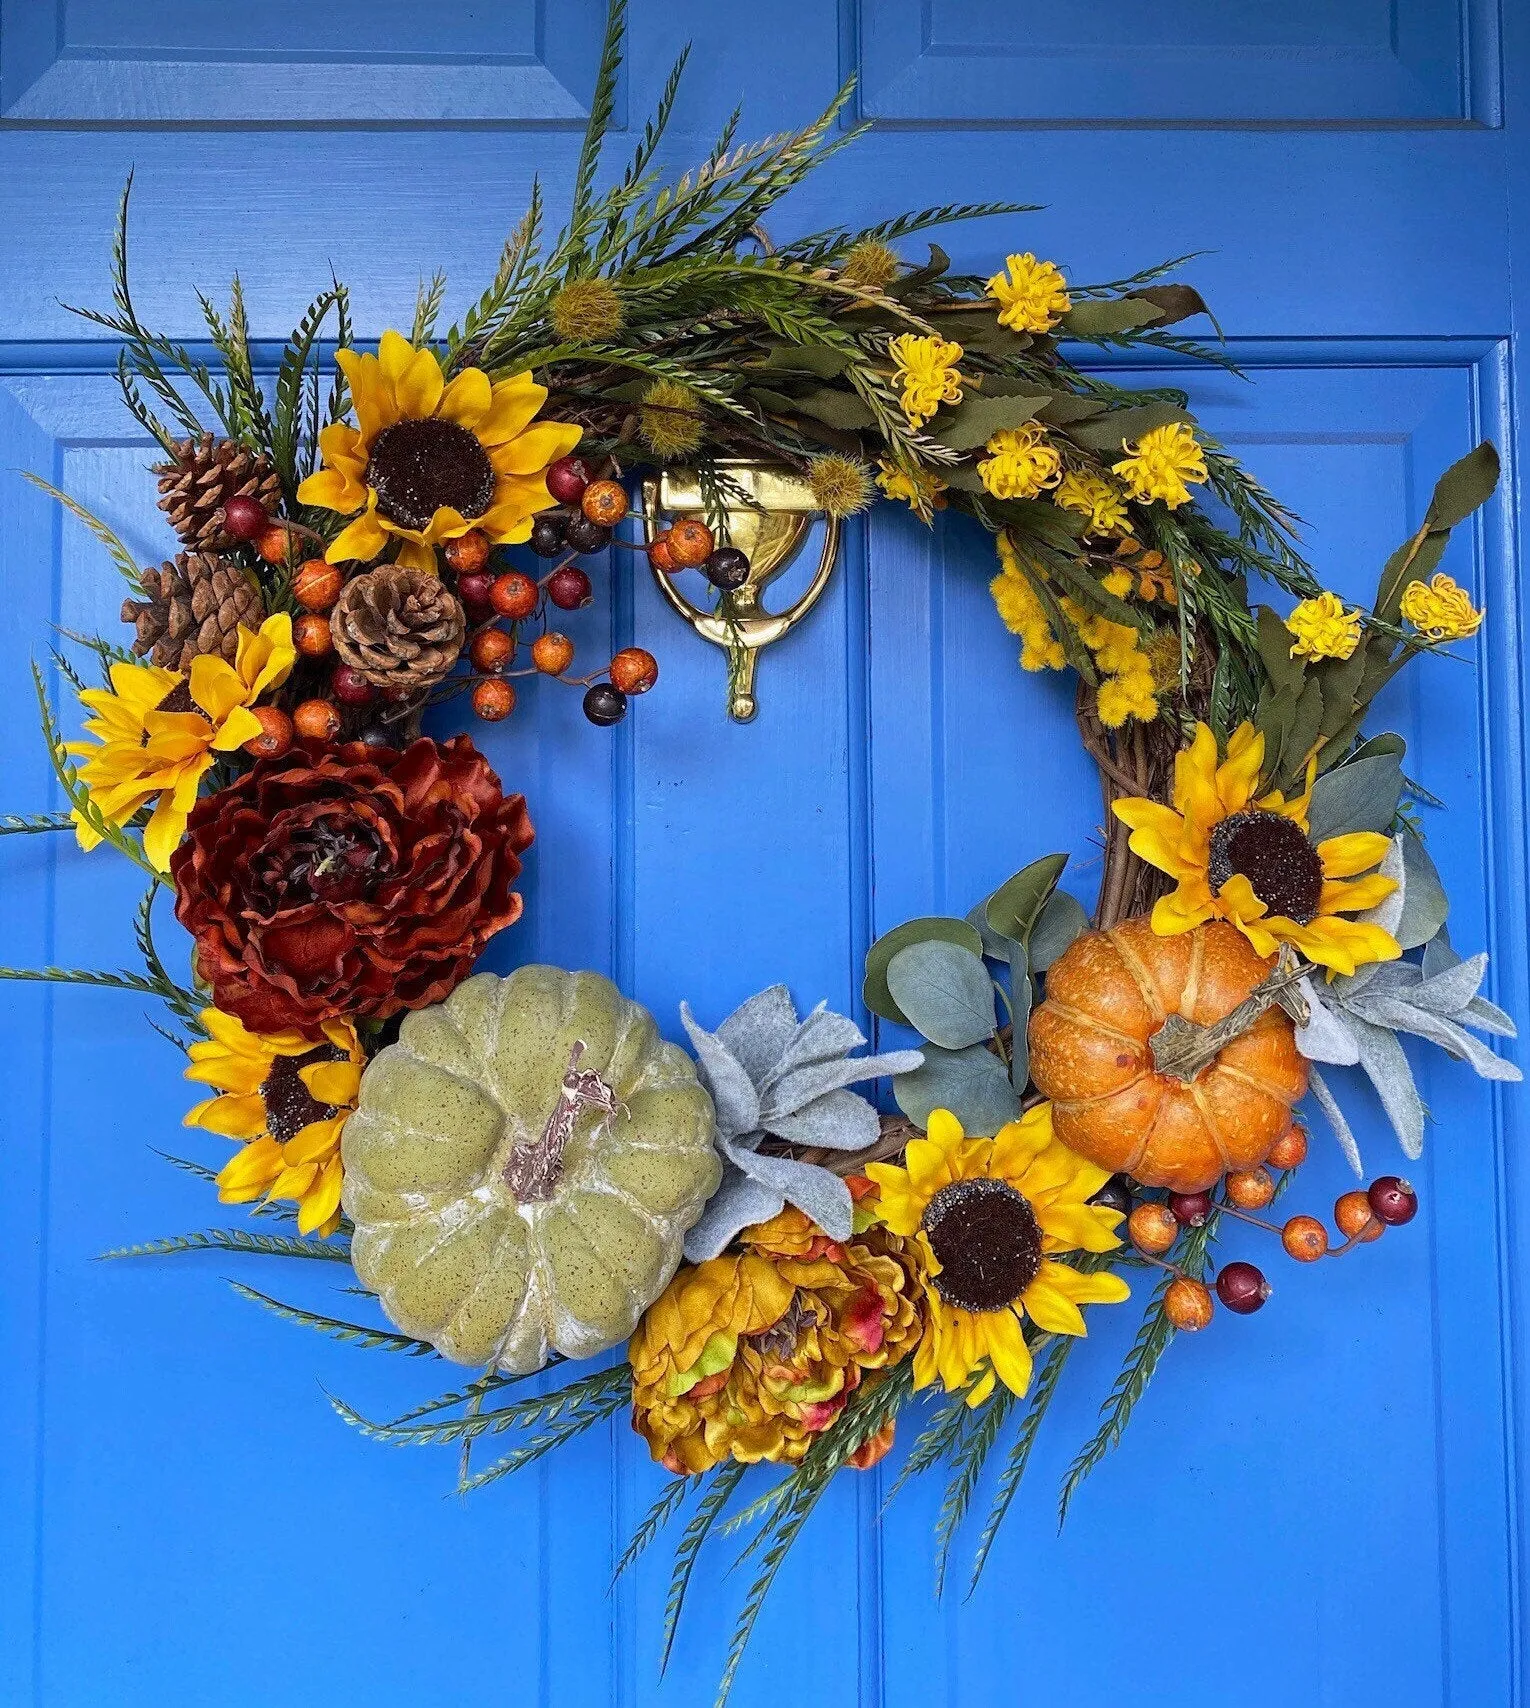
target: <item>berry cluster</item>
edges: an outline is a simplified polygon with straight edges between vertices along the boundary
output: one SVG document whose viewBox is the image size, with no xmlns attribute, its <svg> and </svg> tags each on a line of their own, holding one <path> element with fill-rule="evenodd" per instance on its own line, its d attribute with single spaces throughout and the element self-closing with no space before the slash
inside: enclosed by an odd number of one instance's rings
<svg viewBox="0 0 1530 1708">
<path fill-rule="evenodd" d="M 689 568 L 699 569 L 719 592 L 736 592 L 748 579 L 752 566 L 745 552 L 729 545 L 717 546 L 712 530 L 698 518 L 681 518 L 654 538 L 647 549 L 650 562 L 663 573 L 673 575 Z"/>
<path fill-rule="evenodd" d="M 1313 1215 L 1297 1214 L 1278 1225 L 1252 1214 L 1273 1202 L 1278 1188 L 1272 1170 L 1292 1170 L 1307 1158 L 1307 1138 L 1301 1127 L 1293 1127 L 1270 1152 L 1269 1166 L 1228 1173 L 1220 1202 L 1208 1191 L 1169 1194 L 1133 1204 L 1126 1177 L 1115 1177 L 1095 1200 L 1127 1213 L 1127 1232 L 1135 1249 L 1145 1258 L 1175 1275 L 1164 1296 L 1164 1311 L 1175 1328 L 1193 1331 L 1205 1327 L 1213 1316 L 1213 1289 L 1165 1259 L 1184 1230 L 1204 1227 L 1214 1216 L 1229 1215 L 1278 1236 L 1288 1258 L 1305 1263 L 1342 1255 L 1358 1245 L 1376 1241 L 1388 1226 L 1403 1226 L 1415 1217 L 1419 1205 L 1412 1185 L 1396 1176 L 1381 1176 L 1366 1189 L 1346 1192 L 1334 1204 L 1334 1219 L 1343 1241 L 1333 1245 L 1326 1225 Z M 1214 1295 L 1226 1309 L 1243 1316 L 1261 1309 L 1273 1289 L 1256 1265 L 1236 1260 L 1223 1266 L 1215 1277 Z"/>
</svg>

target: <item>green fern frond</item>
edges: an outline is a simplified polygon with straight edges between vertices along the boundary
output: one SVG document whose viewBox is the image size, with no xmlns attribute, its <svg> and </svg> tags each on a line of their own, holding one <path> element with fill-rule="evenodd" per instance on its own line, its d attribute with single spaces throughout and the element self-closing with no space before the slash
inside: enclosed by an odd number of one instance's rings
<svg viewBox="0 0 1530 1708">
<path fill-rule="evenodd" d="M 252 1233 L 241 1228 L 201 1230 L 184 1235 L 162 1238 L 100 1253 L 100 1260 L 168 1255 L 190 1252 L 217 1250 L 252 1255 L 268 1255 L 346 1263 L 350 1261 L 349 1242 Z"/>
<path fill-rule="evenodd" d="M 25 479 L 52 498 L 82 522 L 107 551 L 114 565 L 136 592 L 141 592 L 141 570 L 134 555 L 112 529 L 78 501 L 39 476 L 28 471 L 22 471 Z"/>
<path fill-rule="evenodd" d="M 730 1459 L 714 1471 L 698 1509 L 687 1526 L 676 1549 L 665 1605 L 662 1628 L 659 1671 L 661 1676 L 667 1671 L 685 1599 L 701 1548 L 741 1480 L 747 1467 Z"/>
<path fill-rule="evenodd" d="M 316 1313 L 274 1298 L 241 1282 L 231 1280 L 228 1284 L 237 1294 L 260 1305 L 278 1316 L 328 1335 L 344 1343 L 370 1349 L 398 1351 L 414 1357 L 439 1357 L 440 1353 L 430 1343 L 409 1336 Z"/>
<path fill-rule="evenodd" d="M 673 1476 L 665 1485 L 629 1541 L 613 1571 L 612 1584 L 630 1568 L 682 1507 L 699 1484 L 701 1479 L 685 1476 Z"/>
<path fill-rule="evenodd" d="M 984 1466 L 1017 1400 L 1011 1390 L 1000 1385 L 982 1407 L 974 1426 L 954 1455 L 955 1474 L 948 1485 L 936 1523 L 935 1593 L 942 1596 L 950 1553 L 956 1535 L 969 1508 Z"/>
</svg>

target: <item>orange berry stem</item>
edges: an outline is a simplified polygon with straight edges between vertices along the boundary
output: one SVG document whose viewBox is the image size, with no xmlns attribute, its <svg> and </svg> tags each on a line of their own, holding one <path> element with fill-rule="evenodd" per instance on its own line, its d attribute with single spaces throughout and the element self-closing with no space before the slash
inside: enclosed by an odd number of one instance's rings
<svg viewBox="0 0 1530 1708">
<path fill-rule="evenodd" d="M 1284 1233 L 1282 1227 L 1264 1220 L 1226 1202 L 1215 1205 L 1215 1213 L 1225 1213 L 1236 1217 L 1250 1224 L 1280 1236 Z"/>
<path fill-rule="evenodd" d="M 1349 1236 L 1342 1245 L 1330 1248 L 1325 1255 L 1329 1257 L 1338 1257 L 1343 1255 L 1358 1244 L 1367 1243 L 1367 1235 L 1370 1229 L 1375 1223 L 1373 1217 L 1370 1222 L 1366 1223 L 1355 1233 Z"/>
</svg>

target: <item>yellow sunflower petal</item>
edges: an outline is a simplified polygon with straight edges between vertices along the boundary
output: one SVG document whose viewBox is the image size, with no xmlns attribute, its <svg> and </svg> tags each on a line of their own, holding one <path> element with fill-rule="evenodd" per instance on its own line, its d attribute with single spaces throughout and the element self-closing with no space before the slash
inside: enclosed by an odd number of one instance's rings
<svg viewBox="0 0 1530 1708">
<path fill-rule="evenodd" d="M 224 1202 L 241 1202 L 261 1191 L 280 1174 L 282 1165 L 281 1146 L 272 1138 L 260 1138 L 241 1146 L 215 1179 Z M 247 1194 L 244 1198 L 225 1197 L 231 1191 Z"/>
<path fill-rule="evenodd" d="M 386 378 L 378 358 L 346 349 L 336 351 L 336 362 L 346 376 L 361 440 L 368 445 L 387 427 L 396 424 L 400 417 L 394 397 L 392 383 Z"/>
<path fill-rule="evenodd" d="M 346 1117 L 339 1115 L 305 1124 L 283 1147 L 284 1162 L 290 1167 L 311 1163 L 322 1164 L 339 1144 Z"/>
<path fill-rule="evenodd" d="M 1252 796 L 1263 765 L 1265 744 L 1263 736 L 1249 723 L 1244 723 L 1229 737 L 1226 760 L 1217 770 L 1216 789 L 1225 812 L 1229 814 L 1243 810 Z"/>
<path fill-rule="evenodd" d="M 1187 902 L 1178 891 L 1158 899 L 1150 919 L 1154 934 L 1165 936 L 1181 934 L 1215 916 L 1216 910 L 1209 902 L 1203 904 Z"/>
<path fill-rule="evenodd" d="M 298 1070 L 298 1076 L 316 1102 L 338 1107 L 353 1103 L 359 1094 L 362 1066 L 351 1061 L 314 1063 Z"/>
<path fill-rule="evenodd" d="M 1319 842 L 1316 849 L 1324 877 L 1331 879 L 1345 878 L 1369 871 L 1380 863 L 1390 849 L 1390 839 L 1383 834 L 1367 832 L 1352 832 Z"/>
<path fill-rule="evenodd" d="M 304 1197 L 299 1209 L 298 1226 L 300 1233 L 307 1235 L 321 1229 L 326 1222 L 332 1222 L 339 1207 L 343 1176 L 340 1159 L 336 1156 L 323 1170 L 317 1182 Z"/>
<path fill-rule="evenodd" d="M 406 539 L 401 539 L 397 559 L 400 567 L 417 569 L 429 573 L 439 573 L 435 553 L 430 546 Z"/>
<path fill-rule="evenodd" d="M 444 389 L 435 411 L 438 418 L 450 420 L 470 430 L 476 429 L 489 413 L 492 403 L 492 388 L 487 375 L 479 369 L 467 369 L 456 375 Z"/>
<path fill-rule="evenodd" d="M 1379 874 L 1371 875 L 1351 880 L 1331 880 L 1323 883 L 1318 906 L 1321 914 L 1361 912 L 1376 906 L 1396 891 L 1398 886 L 1396 880 Z"/>
<path fill-rule="evenodd" d="M 1121 1212 L 1087 1204 L 1056 1204 L 1049 1206 L 1034 1206 L 1037 1221 L 1044 1235 L 1057 1242 L 1053 1249 L 1080 1249 L 1097 1254 L 1118 1248 L 1121 1242 L 1115 1230 L 1122 1218 Z"/>
<path fill-rule="evenodd" d="M 1045 1272 L 1050 1266 L 1043 1264 L 1041 1273 L 1025 1290 L 1021 1297 L 1025 1312 L 1038 1327 L 1050 1333 L 1085 1336 L 1087 1329 L 1081 1313 L 1070 1298 L 1050 1284 Z"/>
<path fill-rule="evenodd" d="M 1018 1396 L 1024 1396 L 1029 1386 L 1032 1373 L 1032 1355 L 1025 1340 L 1020 1320 L 1010 1309 L 987 1314 L 986 1323 L 986 1350 L 994 1372 L 1010 1391 Z"/>
<path fill-rule="evenodd" d="M 1174 808 L 1187 820 L 1193 814 L 1205 823 L 1220 817 L 1220 804 L 1216 795 L 1217 750 L 1215 736 L 1207 725 L 1198 724 L 1190 746 L 1176 756 L 1173 801 Z"/>
<path fill-rule="evenodd" d="M 226 1137 L 247 1140 L 259 1138 L 266 1132 L 266 1114 L 264 1100 L 260 1096 L 256 1094 L 228 1094 L 207 1099 L 197 1104 L 183 1118 L 183 1125 L 199 1127 Z"/>
<path fill-rule="evenodd" d="M 504 443 L 525 429 L 539 412 L 547 397 L 546 388 L 536 383 L 528 371 L 493 384 L 489 410 L 475 428 L 476 435 L 486 447 L 492 448 Z"/>
<path fill-rule="evenodd" d="M 365 501 L 366 494 L 364 486 L 341 471 L 333 469 L 322 469 L 306 477 L 299 487 L 297 495 L 300 504 L 327 509 L 343 515 L 348 514 L 360 508 Z"/>
<path fill-rule="evenodd" d="M 185 832 L 188 815 L 188 809 L 177 807 L 173 794 L 167 793 L 161 796 L 143 833 L 143 844 L 145 853 L 155 870 L 162 873 L 168 872 L 171 855 L 179 844 Z"/>
<path fill-rule="evenodd" d="M 444 378 L 438 361 L 430 350 L 411 351 L 409 360 L 392 381 L 400 416 L 405 419 L 422 419 L 433 415 L 444 392 Z"/>
<path fill-rule="evenodd" d="M 537 474 L 561 457 L 570 453 L 580 440 L 581 430 L 578 426 L 557 422 L 543 422 L 528 427 L 513 438 L 494 447 L 490 454 L 490 460 L 496 472 L 522 476 Z"/>
<path fill-rule="evenodd" d="M 1066 1264 L 1048 1263 L 1043 1265 L 1046 1280 L 1053 1289 L 1076 1304 L 1119 1303 L 1130 1297 L 1130 1288 L 1120 1275 L 1109 1271 L 1081 1272 Z"/>
<path fill-rule="evenodd" d="M 326 550 L 326 559 L 334 564 L 350 561 L 369 562 L 379 555 L 387 543 L 388 533 L 371 507 L 348 525 Z"/>
</svg>

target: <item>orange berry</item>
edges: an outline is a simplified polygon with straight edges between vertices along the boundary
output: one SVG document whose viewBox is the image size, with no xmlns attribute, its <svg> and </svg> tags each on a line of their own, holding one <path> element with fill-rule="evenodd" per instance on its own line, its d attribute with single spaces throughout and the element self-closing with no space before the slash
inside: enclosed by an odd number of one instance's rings
<svg viewBox="0 0 1530 1708">
<path fill-rule="evenodd" d="M 291 537 L 285 527 L 273 522 L 263 529 L 256 538 L 255 544 L 258 555 L 269 565 L 280 566 L 288 561 Z"/>
<path fill-rule="evenodd" d="M 715 548 L 715 541 L 712 531 L 706 524 L 695 518 L 683 518 L 672 525 L 669 534 L 669 552 L 675 564 L 682 568 L 703 566 Z"/>
<path fill-rule="evenodd" d="M 1308 1142 L 1306 1132 L 1301 1126 L 1292 1124 L 1272 1148 L 1267 1159 L 1269 1166 L 1282 1171 L 1300 1166 L 1306 1159 L 1308 1152 Z"/>
<path fill-rule="evenodd" d="M 337 707 L 330 700 L 315 698 L 300 703 L 293 712 L 292 719 L 297 735 L 305 741 L 330 742 L 338 736 L 341 726 L 341 715 Z"/>
<path fill-rule="evenodd" d="M 1170 1284 L 1164 1298 L 1164 1310 L 1175 1329 L 1191 1332 L 1199 1331 L 1210 1323 L 1213 1313 L 1212 1293 L 1203 1283 L 1181 1276 Z"/>
<path fill-rule="evenodd" d="M 474 573 L 483 567 L 489 555 L 490 545 L 487 535 L 480 530 L 475 529 L 446 542 L 444 553 L 448 565 L 457 573 Z"/>
<path fill-rule="evenodd" d="M 680 566 L 675 562 L 671 550 L 670 534 L 666 531 L 655 538 L 647 547 L 647 554 L 652 565 L 667 574 L 674 574 Z"/>
<path fill-rule="evenodd" d="M 343 587 L 344 579 L 338 567 L 321 558 L 305 560 L 296 572 L 293 582 L 293 596 L 305 610 L 317 613 L 326 612 L 333 608 Z"/>
<path fill-rule="evenodd" d="M 539 595 L 536 583 L 524 574 L 512 572 L 496 577 L 490 587 L 490 603 L 494 611 L 504 618 L 515 621 L 530 617 L 536 611 Z"/>
<path fill-rule="evenodd" d="M 1325 1256 L 1329 1248 L 1328 1231 L 1321 1222 L 1312 1216 L 1299 1215 L 1287 1220 L 1282 1231 L 1282 1244 L 1288 1255 L 1298 1262 L 1313 1262 Z"/>
<path fill-rule="evenodd" d="M 1180 1224 L 1166 1205 L 1156 1202 L 1142 1202 L 1131 1211 L 1127 1226 L 1132 1243 L 1140 1251 L 1153 1256 L 1161 1255 L 1172 1246 L 1180 1230 Z"/>
<path fill-rule="evenodd" d="M 640 694 L 648 691 L 658 680 L 658 664 L 652 654 L 641 648 L 631 647 L 622 650 L 613 657 L 609 668 L 610 680 L 615 687 L 628 694 Z"/>
<path fill-rule="evenodd" d="M 243 751 L 257 758 L 279 758 L 289 750 L 292 744 L 294 731 L 293 721 L 284 711 L 274 706 L 257 706 L 251 710 L 261 726 L 260 733 L 243 744 Z"/>
<path fill-rule="evenodd" d="M 308 611 L 297 618 L 292 625 L 293 643 L 299 653 L 312 658 L 323 657 L 333 649 L 333 638 L 329 616 Z"/>
<path fill-rule="evenodd" d="M 488 628 L 475 635 L 469 650 L 471 662 L 476 669 L 483 672 L 492 672 L 501 669 L 512 657 L 515 649 L 513 639 L 504 631 L 497 628 Z"/>
<path fill-rule="evenodd" d="M 501 721 L 513 712 L 516 702 L 516 695 L 513 685 L 502 678 L 492 677 L 479 682 L 474 688 L 471 699 L 474 712 L 482 720 L 492 722 Z"/>
<path fill-rule="evenodd" d="M 1247 1210 L 1253 1210 L 1265 1207 L 1273 1200 L 1275 1189 L 1273 1179 L 1265 1168 L 1234 1171 L 1226 1175 L 1225 1186 L 1228 1199 L 1237 1207 Z"/>
<path fill-rule="evenodd" d="M 620 483 L 612 480 L 600 480 L 587 485 L 581 500 L 581 508 L 588 519 L 604 527 L 614 527 L 627 515 L 629 508 L 627 493 Z"/>
<path fill-rule="evenodd" d="M 1349 1239 L 1358 1238 L 1365 1244 L 1380 1238 L 1385 1226 L 1373 1216 L 1367 1192 L 1363 1189 L 1346 1192 L 1337 1199 L 1334 1206 L 1334 1219 L 1340 1231 Z"/>
<path fill-rule="evenodd" d="M 540 636 L 533 645 L 532 657 L 535 667 L 543 673 L 554 676 L 561 675 L 573 661 L 575 650 L 572 642 L 566 635 L 553 631 Z"/>
</svg>

